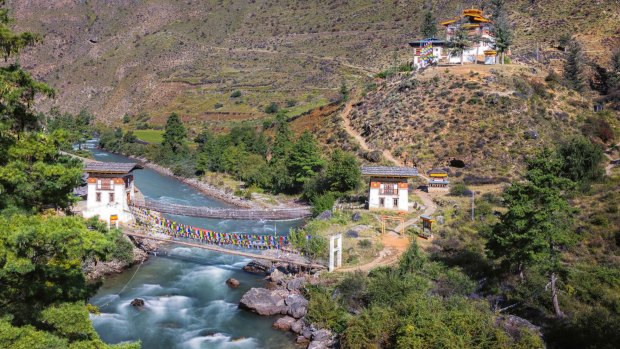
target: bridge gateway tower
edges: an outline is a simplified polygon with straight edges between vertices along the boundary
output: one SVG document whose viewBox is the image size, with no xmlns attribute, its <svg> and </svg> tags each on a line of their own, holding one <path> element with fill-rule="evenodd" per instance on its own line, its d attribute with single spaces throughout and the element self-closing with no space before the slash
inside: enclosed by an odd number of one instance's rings
<svg viewBox="0 0 620 349">
<path fill-rule="evenodd" d="M 86 208 L 83 212 L 83 217 L 88 218 L 96 216 L 112 225 L 131 221 L 133 217 L 129 209 L 129 205 L 135 196 L 135 190 L 133 170 L 143 168 L 135 163 L 92 162 L 86 164 L 84 170 L 88 176 L 87 181 L 87 193 Z"/>
<path fill-rule="evenodd" d="M 368 209 L 373 210 L 394 210 L 407 212 L 409 209 L 408 195 L 409 197 L 408 179 L 419 175 L 416 167 L 395 167 L 373 166 L 363 166 L 361 170 L 363 176 L 369 177 Z"/>
</svg>

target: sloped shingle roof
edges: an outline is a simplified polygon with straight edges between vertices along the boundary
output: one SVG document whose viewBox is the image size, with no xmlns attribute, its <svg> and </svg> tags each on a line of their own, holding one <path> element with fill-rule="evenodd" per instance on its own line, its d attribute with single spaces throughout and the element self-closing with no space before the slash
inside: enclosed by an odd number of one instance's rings
<svg viewBox="0 0 620 349">
<path fill-rule="evenodd" d="M 85 165 L 84 171 L 92 173 L 116 173 L 123 174 L 128 173 L 136 169 L 140 169 L 143 167 L 135 163 L 129 163 L 107 162 L 90 162 Z"/>
<path fill-rule="evenodd" d="M 373 166 L 362 166 L 362 175 L 371 176 L 376 176 L 399 177 L 413 177 L 418 176 L 418 172 L 417 168 L 413 167 L 395 167 Z"/>
</svg>

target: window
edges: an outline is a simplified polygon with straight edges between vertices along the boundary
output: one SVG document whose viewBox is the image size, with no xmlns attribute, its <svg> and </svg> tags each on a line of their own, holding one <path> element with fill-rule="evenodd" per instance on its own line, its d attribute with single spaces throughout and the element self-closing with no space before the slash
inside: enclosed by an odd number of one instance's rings
<svg viewBox="0 0 620 349">
<path fill-rule="evenodd" d="M 385 205 L 385 198 L 380 198 L 380 207 L 384 207 Z"/>
<path fill-rule="evenodd" d="M 114 193 L 109 193 L 109 201 L 110 203 L 114 203 L 115 202 L 115 198 Z"/>
<path fill-rule="evenodd" d="M 101 194 L 102 193 L 98 192 L 96 194 L 96 202 L 101 202 Z"/>
<path fill-rule="evenodd" d="M 393 201 L 393 207 L 397 208 L 398 206 L 398 198 L 394 198 Z"/>
</svg>

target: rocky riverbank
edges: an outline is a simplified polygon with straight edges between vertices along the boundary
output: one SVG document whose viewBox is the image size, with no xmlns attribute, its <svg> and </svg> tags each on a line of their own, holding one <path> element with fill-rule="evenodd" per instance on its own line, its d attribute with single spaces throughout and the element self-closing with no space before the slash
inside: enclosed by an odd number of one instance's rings
<svg viewBox="0 0 620 349">
<path fill-rule="evenodd" d="M 160 242 L 143 239 L 130 239 L 134 245 L 132 261 L 128 263 L 124 261 L 114 260 L 104 262 L 90 261 L 85 264 L 83 268 L 88 280 L 97 280 L 102 278 L 103 276 L 121 273 L 132 266 L 138 264 L 145 262 L 149 257 L 149 253 L 155 252 L 160 244 Z"/>
<path fill-rule="evenodd" d="M 241 208 L 256 208 L 259 206 L 250 200 L 240 198 L 224 191 L 220 188 L 211 185 L 196 178 L 187 178 L 175 175 L 171 169 L 151 162 L 147 159 L 123 154 L 123 155 L 139 162 L 141 165 L 166 176 L 172 177 L 185 184 L 190 186 L 206 195 Z"/>
<path fill-rule="evenodd" d="M 334 336 L 329 330 L 316 328 L 305 319 L 308 311 L 308 301 L 304 296 L 302 292 L 304 285 L 318 283 L 318 276 L 305 274 L 287 274 L 276 267 L 266 278 L 267 288 L 252 288 L 243 295 L 238 307 L 266 316 L 283 315 L 274 322 L 273 327 L 280 330 L 293 332 L 296 336 L 296 344 L 305 345 L 310 349 L 321 349 L 332 348 L 336 342 Z M 253 260 L 251 269 L 256 269 L 257 262 Z"/>
</svg>

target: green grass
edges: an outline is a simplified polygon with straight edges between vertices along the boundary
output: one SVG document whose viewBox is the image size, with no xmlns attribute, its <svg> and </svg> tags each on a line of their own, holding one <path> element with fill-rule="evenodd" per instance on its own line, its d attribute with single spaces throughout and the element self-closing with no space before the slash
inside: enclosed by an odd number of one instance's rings
<svg viewBox="0 0 620 349">
<path fill-rule="evenodd" d="M 163 139 L 163 131 L 161 130 L 134 130 L 133 132 L 136 137 L 143 141 L 150 143 L 161 143 Z"/>
</svg>

